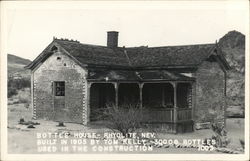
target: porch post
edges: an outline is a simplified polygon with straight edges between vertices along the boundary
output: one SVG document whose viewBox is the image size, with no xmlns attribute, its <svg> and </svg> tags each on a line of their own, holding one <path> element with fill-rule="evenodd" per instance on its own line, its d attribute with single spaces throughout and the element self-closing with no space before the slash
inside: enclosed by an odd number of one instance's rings
<svg viewBox="0 0 250 161">
<path fill-rule="evenodd" d="M 142 110 L 143 104 L 142 91 L 144 83 L 139 83 L 140 97 L 140 101 L 139 99 L 140 103 L 140 107 Z"/>
<path fill-rule="evenodd" d="M 177 133 L 177 125 L 178 117 L 177 119 L 178 115 L 177 117 L 178 113 L 176 112 L 178 112 L 177 107 L 177 84 L 175 81 L 173 84 L 172 82 L 174 89 L 174 121 L 173 119 L 174 123 L 174 132 Z"/>
<path fill-rule="evenodd" d="M 115 82 L 117 83 L 114 83 L 115 91 L 115 104 L 118 109 L 118 104 L 119 98 L 118 93 L 119 83 Z"/>
<path fill-rule="evenodd" d="M 175 82 L 173 83 L 174 91 L 174 108 L 178 107 L 177 106 L 177 92 L 176 87 L 177 89 L 177 83 Z"/>
<path fill-rule="evenodd" d="M 165 107 L 165 86 L 164 85 L 166 84 L 163 84 L 162 91 L 162 106 Z"/>
</svg>

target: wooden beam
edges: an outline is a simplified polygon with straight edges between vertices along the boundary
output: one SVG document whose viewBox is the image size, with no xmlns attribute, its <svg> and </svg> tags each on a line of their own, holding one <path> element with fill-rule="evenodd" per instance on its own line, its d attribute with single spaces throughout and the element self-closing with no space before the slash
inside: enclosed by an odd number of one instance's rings
<svg viewBox="0 0 250 161">
<path fill-rule="evenodd" d="M 173 70 L 190 71 L 196 71 L 198 67 L 196 66 L 198 65 L 174 65 L 158 66 L 142 66 L 144 67 L 136 66 L 132 66 L 134 67 L 128 66 L 112 65 L 100 65 L 92 64 L 88 63 L 88 67 L 92 69 L 107 69 L 112 70 L 110 69 L 120 70 L 118 69 L 123 70 L 132 70 L 130 71 L 137 70 L 146 70 L 150 69 L 157 70 L 162 70 L 166 69 L 169 70 Z"/>
<path fill-rule="evenodd" d="M 103 80 L 87 79 L 88 82 L 97 83 L 117 83 L 115 82 L 122 83 L 151 83 L 155 84 L 160 83 L 168 83 L 172 84 L 172 82 L 175 82 L 173 81 L 180 83 L 192 83 L 196 81 L 194 80 L 185 80 L 187 81 L 183 80 L 176 81 L 174 80 L 159 80 L 161 79 L 150 80 L 136 81 L 132 81 L 116 80 L 111 80 L 109 81 Z"/>
<path fill-rule="evenodd" d="M 177 133 L 177 124 L 178 118 L 176 117 L 178 117 L 177 102 L 177 83 L 175 82 L 171 83 L 173 84 L 174 90 L 174 121 L 173 119 L 174 123 L 174 132 Z"/>
<path fill-rule="evenodd" d="M 119 83 L 115 82 L 117 83 L 113 83 L 115 88 L 115 105 L 118 109 L 119 101 L 119 94 L 118 96 L 119 88 Z"/>
<path fill-rule="evenodd" d="M 174 82 L 172 84 L 174 88 L 174 108 L 177 108 L 177 84 L 178 83 Z"/>
<path fill-rule="evenodd" d="M 140 95 L 140 99 L 139 97 L 140 101 L 139 99 L 140 103 L 140 107 L 142 110 L 143 104 L 143 94 L 142 96 L 143 93 L 142 92 L 144 83 L 140 83 L 139 85 Z"/>
<path fill-rule="evenodd" d="M 165 107 L 165 87 L 163 83 L 162 92 L 162 106 Z"/>
</svg>

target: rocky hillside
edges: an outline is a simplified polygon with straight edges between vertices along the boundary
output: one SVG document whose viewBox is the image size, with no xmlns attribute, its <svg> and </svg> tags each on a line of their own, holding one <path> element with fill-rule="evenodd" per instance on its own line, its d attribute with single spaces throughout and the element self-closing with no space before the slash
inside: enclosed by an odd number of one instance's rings
<svg viewBox="0 0 250 161">
<path fill-rule="evenodd" d="M 244 109 L 244 101 L 245 73 L 245 35 L 237 31 L 230 31 L 224 36 L 219 40 L 219 44 L 222 49 L 222 51 L 232 69 L 228 72 L 227 84 L 227 88 L 228 104 L 229 108 L 238 108 Z"/>
<path fill-rule="evenodd" d="M 23 77 L 28 78 L 30 77 L 30 71 L 26 69 L 24 69 L 24 66 L 28 65 L 31 61 L 27 59 L 26 59 L 10 54 L 9 53 L 7 57 L 8 61 L 7 59 L 8 67 L 8 76 L 19 75 Z"/>
</svg>

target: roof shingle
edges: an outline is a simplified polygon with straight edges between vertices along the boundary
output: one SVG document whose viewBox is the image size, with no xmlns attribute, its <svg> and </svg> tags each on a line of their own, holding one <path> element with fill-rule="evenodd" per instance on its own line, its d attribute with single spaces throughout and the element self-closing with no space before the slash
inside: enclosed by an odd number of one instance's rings
<svg viewBox="0 0 250 161">
<path fill-rule="evenodd" d="M 217 47 L 216 44 L 200 44 L 196 45 L 176 46 L 154 47 L 133 47 L 127 48 L 123 47 L 111 48 L 105 46 L 91 45 L 87 44 L 83 44 L 77 41 L 66 40 L 62 39 L 54 39 L 52 43 L 55 43 L 59 45 L 65 50 L 75 59 L 80 63 L 80 65 L 93 67 L 100 66 L 104 66 L 112 68 L 116 67 L 127 68 L 164 67 L 180 67 L 178 66 L 195 68 L 210 56 L 210 55 L 215 54 L 214 49 Z M 31 64 L 26 67 L 32 69 L 40 62 L 44 60 L 52 53 L 47 47 Z"/>
<path fill-rule="evenodd" d="M 61 40 L 57 39 L 56 42 L 59 44 L 74 57 L 80 62 L 84 64 L 90 64 L 112 66 L 126 66 L 139 67 L 162 66 L 176 66 L 180 65 L 185 66 L 196 66 L 200 64 L 203 60 L 207 58 L 211 55 L 211 51 L 215 48 L 215 44 L 205 44 L 197 45 L 177 46 L 155 47 L 143 47 L 123 48 L 117 47 L 119 48 L 109 48 L 104 46 L 100 46 L 83 44 L 76 42 Z"/>
</svg>

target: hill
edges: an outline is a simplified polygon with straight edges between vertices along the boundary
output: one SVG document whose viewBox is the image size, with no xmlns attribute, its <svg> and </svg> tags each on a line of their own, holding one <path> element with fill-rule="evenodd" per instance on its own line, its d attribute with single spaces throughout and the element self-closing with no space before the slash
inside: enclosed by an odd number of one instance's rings
<svg viewBox="0 0 250 161">
<path fill-rule="evenodd" d="M 244 100 L 245 92 L 244 94 L 245 84 L 245 35 L 237 31 L 230 31 L 224 36 L 219 40 L 219 44 L 225 57 L 232 69 L 227 73 L 227 93 L 228 99 L 227 103 L 229 108 L 233 108 L 242 109 L 244 110 Z"/>
<path fill-rule="evenodd" d="M 28 78 L 30 77 L 30 71 L 24 68 L 27 65 L 31 62 L 30 60 L 26 59 L 10 54 L 7 55 L 8 71 L 8 76 L 19 75 L 23 77 Z"/>
</svg>

